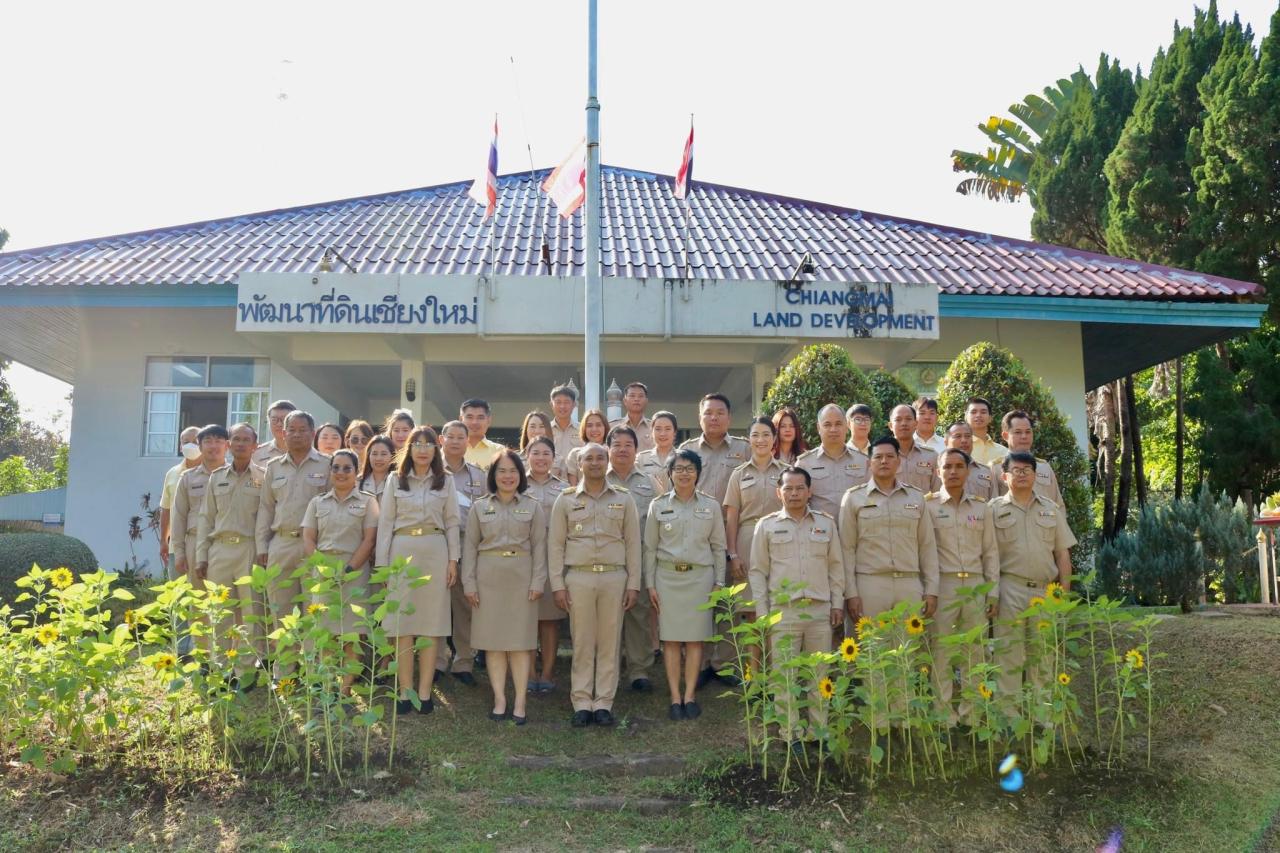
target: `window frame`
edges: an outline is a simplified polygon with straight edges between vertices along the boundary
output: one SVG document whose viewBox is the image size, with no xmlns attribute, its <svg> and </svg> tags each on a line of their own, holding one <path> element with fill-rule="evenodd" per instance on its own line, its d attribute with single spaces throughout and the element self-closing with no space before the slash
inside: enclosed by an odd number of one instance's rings
<svg viewBox="0 0 1280 853">
<path fill-rule="evenodd" d="M 151 430 L 152 414 L 175 414 L 176 429 L 173 433 L 175 451 L 179 451 L 177 440 L 181 433 L 182 396 L 184 392 L 204 394 L 224 394 L 226 398 L 226 418 L 231 419 L 233 412 L 233 402 L 237 394 L 258 394 L 259 408 L 256 417 L 257 423 L 251 422 L 260 437 L 265 429 L 266 415 L 265 407 L 269 405 L 272 362 L 269 358 L 233 353 L 217 353 L 198 355 L 166 353 L 144 355 L 143 360 L 143 404 L 140 454 L 142 458 L 177 458 L 168 454 L 154 454 L 149 452 L 152 437 L 166 434 Z M 205 360 L 205 386 L 153 385 L 147 384 L 150 362 L 159 359 L 181 359 L 192 360 L 201 358 Z M 259 387 L 247 386 L 216 386 L 209 384 L 212 377 L 212 362 L 213 358 L 237 358 L 266 363 L 265 384 Z M 176 411 L 153 412 L 152 401 L 154 394 L 175 394 Z M 244 410 L 236 409 L 234 414 L 244 414 Z M 235 420 L 227 420 L 226 425 L 230 425 Z"/>
</svg>

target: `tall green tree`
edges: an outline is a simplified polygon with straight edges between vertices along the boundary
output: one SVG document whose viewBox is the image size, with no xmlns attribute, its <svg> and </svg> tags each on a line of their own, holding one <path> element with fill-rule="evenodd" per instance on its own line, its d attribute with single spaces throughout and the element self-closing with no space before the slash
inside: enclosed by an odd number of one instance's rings
<svg viewBox="0 0 1280 853">
<path fill-rule="evenodd" d="M 6 360 L 0 359 L 0 442 L 8 440 L 17 435 L 21 426 L 20 408 L 17 400 L 4 374 L 10 363 Z"/>
</svg>

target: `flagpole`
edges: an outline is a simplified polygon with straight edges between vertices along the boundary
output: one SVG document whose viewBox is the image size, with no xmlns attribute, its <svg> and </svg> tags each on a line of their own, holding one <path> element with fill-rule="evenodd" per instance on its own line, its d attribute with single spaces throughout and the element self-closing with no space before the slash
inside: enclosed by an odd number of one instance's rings
<svg viewBox="0 0 1280 853">
<path fill-rule="evenodd" d="M 587 149 L 584 224 L 585 232 L 584 356 L 583 389 L 585 409 L 600 409 L 601 377 L 600 339 L 603 332 L 603 300 L 600 259 L 601 203 L 599 114 L 600 106 L 597 97 L 597 0 L 588 0 L 588 91 L 586 107 Z"/>
<path fill-rule="evenodd" d="M 488 266 L 490 279 L 494 275 L 495 267 L 495 250 L 497 223 L 499 212 L 499 188 L 495 168 L 494 181 L 494 211 L 490 228 L 488 252 Z M 497 146 L 497 127 L 498 115 L 495 111 L 494 122 L 494 131 L 493 146 Z M 489 288 L 490 295 L 494 292 L 491 284 Z"/>
<path fill-rule="evenodd" d="M 686 180 L 683 216 L 684 233 L 683 246 L 683 277 L 687 280 L 691 280 L 691 272 L 689 264 L 690 216 L 690 208 L 692 196 L 692 174 L 690 173 Z M 690 113 L 690 132 L 692 136 L 694 126 L 694 114 Z"/>
</svg>

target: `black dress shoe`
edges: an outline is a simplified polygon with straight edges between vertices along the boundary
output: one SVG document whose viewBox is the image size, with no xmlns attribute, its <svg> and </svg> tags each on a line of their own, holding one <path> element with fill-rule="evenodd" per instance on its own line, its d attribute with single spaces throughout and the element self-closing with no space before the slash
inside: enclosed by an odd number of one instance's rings
<svg viewBox="0 0 1280 853">
<path fill-rule="evenodd" d="M 405 715 L 410 713 L 414 710 L 412 701 L 407 699 L 401 699 L 396 701 L 396 705 L 395 707 L 397 715 Z"/>
<path fill-rule="evenodd" d="M 429 698 L 420 704 L 419 711 L 420 714 L 425 715 L 432 713 L 434 709 L 434 700 Z"/>
<path fill-rule="evenodd" d="M 493 721 L 498 722 L 505 720 L 507 716 L 507 712 L 500 713 L 493 711 L 488 713 L 488 718 Z"/>
<path fill-rule="evenodd" d="M 575 712 L 571 719 L 571 726 L 575 728 L 581 728 L 586 727 L 592 724 L 593 719 L 591 711 L 581 710 Z"/>
<path fill-rule="evenodd" d="M 486 669 L 486 653 L 483 651 L 479 651 L 474 655 L 473 664 L 476 669 Z"/>
<path fill-rule="evenodd" d="M 517 716 L 513 714 L 511 717 L 512 720 L 516 726 L 524 726 L 527 722 L 527 716 Z"/>
<path fill-rule="evenodd" d="M 607 727 L 615 725 L 616 721 L 610 710 L 606 709 L 599 709 L 594 712 L 594 724 L 600 726 L 605 726 Z"/>
<path fill-rule="evenodd" d="M 700 672 L 696 680 L 696 686 L 699 690 L 704 687 L 712 681 L 716 676 L 715 672 L 712 668 L 707 667 Z"/>
<path fill-rule="evenodd" d="M 678 703 L 671 703 L 668 716 L 671 721 L 681 721 L 686 719 L 685 709 L 683 705 Z"/>
<path fill-rule="evenodd" d="M 467 686 L 476 686 L 476 680 L 474 676 L 471 672 L 459 672 L 457 673 L 453 673 L 453 678 L 457 681 Z"/>
<path fill-rule="evenodd" d="M 643 692 L 645 693 L 652 692 L 652 684 L 648 678 L 641 677 L 633 680 L 631 683 L 631 690 L 635 692 Z"/>
<path fill-rule="evenodd" d="M 684 702 L 683 708 L 686 719 L 693 720 L 698 718 L 701 714 L 701 709 L 696 701 Z"/>
</svg>

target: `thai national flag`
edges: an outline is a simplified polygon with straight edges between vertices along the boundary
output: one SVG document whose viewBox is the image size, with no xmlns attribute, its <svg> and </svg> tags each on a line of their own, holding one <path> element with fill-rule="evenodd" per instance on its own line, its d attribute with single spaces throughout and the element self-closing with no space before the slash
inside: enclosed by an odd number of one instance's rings
<svg viewBox="0 0 1280 853">
<path fill-rule="evenodd" d="M 490 147 L 486 171 L 475 180 L 468 193 L 469 197 L 478 203 L 485 206 L 485 219 L 494 214 L 496 208 L 498 155 L 497 151 L 498 123 L 495 115 L 492 140 Z"/>
<path fill-rule="evenodd" d="M 556 205 L 559 215 L 566 220 L 585 202 L 586 162 L 586 146 L 585 138 L 580 140 L 568 157 L 543 181 L 542 188 Z"/>
<path fill-rule="evenodd" d="M 687 197 L 693 176 L 693 159 L 694 131 L 692 126 L 685 146 L 681 163 L 675 177 L 674 198 L 682 200 Z"/>
</svg>

